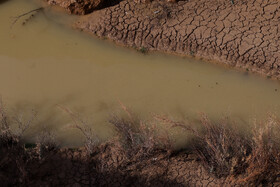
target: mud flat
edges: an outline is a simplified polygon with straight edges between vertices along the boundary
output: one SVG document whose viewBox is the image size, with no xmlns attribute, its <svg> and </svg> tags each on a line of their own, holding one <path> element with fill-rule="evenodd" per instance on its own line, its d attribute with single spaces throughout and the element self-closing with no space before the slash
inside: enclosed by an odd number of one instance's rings
<svg viewBox="0 0 280 187">
<path fill-rule="evenodd" d="M 153 51 L 160 51 L 184 55 L 194 56 L 247 71 L 256 72 L 265 76 L 279 79 L 280 61 L 279 45 L 280 31 L 279 33 L 280 2 L 275 0 L 271 1 L 255 0 L 244 0 L 240 1 L 220 0 L 211 1 L 205 0 L 198 0 L 180 1 L 177 3 L 168 3 L 164 1 L 155 1 L 143 3 L 130 0 L 124 0 L 118 4 L 93 12 L 81 17 L 80 21 L 76 22 L 75 27 L 103 38 L 107 38 L 121 45 Z M 56 1 L 61 3 L 61 0 L 51 0 L 52 4 L 56 4 Z"/>
</svg>

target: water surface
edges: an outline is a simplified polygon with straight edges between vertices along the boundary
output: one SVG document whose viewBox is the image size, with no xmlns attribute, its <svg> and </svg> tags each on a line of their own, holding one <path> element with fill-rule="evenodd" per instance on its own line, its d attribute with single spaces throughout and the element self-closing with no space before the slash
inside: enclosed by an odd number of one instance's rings
<svg viewBox="0 0 280 187">
<path fill-rule="evenodd" d="M 280 111 L 280 86 L 279 82 L 265 79 L 257 76 L 231 70 L 192 59 L 156 54 L 144 55 L 135 51 L 116 47 L 109 43 L 91 37 L 78 31 L 74 31 L 66 25 L 76 18 L 52 12 L 48 9 L 38 13 L 23 25 L 28 16 L 21 19 L 11 28 L 13 20 L 11 17 L 16 16 L 40 6 L 37 1 L 27 0 L 11 0 L 0 5 L 0 93 L 10 111 L 26 113 L 31 107 L 39 112 L 38 119 L 26 135 L 28 140 L 34 140 L 35 135 L 44 126 L 56 131 L 59 139 L 63 145 L 69 145 L 73 146 L 80 145 L 83 140 L 81 135 L 74 129 L 68 127 L 71 122 L 69 116 L 57 108 L 57 104 L 65 106 L 78 113 L 88 121 L 104 139 L 112 134 L 111 126 L 107 123 L 108 115 L 120 109 L 119 101 L 131 108 L 136 113 L 144 118 L 154 113 L 159 114 L 169 114 L 179 119 L 197 117 L 199 112 L 204 112 L 215 119 L 225 115 L 229 115 L 238 120 L 247 122 L 254 116 L 263 117 L 269 112 L 275 112 L 279 117 Z"/>
</svg>

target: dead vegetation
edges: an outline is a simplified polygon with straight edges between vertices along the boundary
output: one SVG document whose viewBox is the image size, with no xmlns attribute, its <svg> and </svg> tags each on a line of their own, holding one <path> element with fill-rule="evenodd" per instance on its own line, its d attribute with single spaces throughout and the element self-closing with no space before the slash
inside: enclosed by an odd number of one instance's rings
<svg viewBox="0 0 280 187">
<path fill-rule="evenodd" d="M 28 156 L 24 149 L 24 147 L 21 141 L 23 133 L 29 128 L 31 124 L 34 120 L 36 116 L 35 112 L 30 119 L 24 120 L 22 116 L 16 116 L 16 117 L 8 115 L 5 106 L 0 98 L 0 123 L 1 121 L 0 128 L 0 170 L 1 172 L 0 179 L 5 187 L 7 181 L 11 181 L 8 183 L 14 185 L 19 182 L 25 184 L 27 180 L 27 176 L 26 165 L 29 161 Z M 11 127 L 13 124 L 15 127 L 15 131 L 11 131 Z"/>
<path fill-rule="evenodd" d="M 196 140 L 193 146 L 196 153 L 199 158 L 202 162 L 205 167 L 210 173 L 214 173 L 218 177 L 223 177 L 231 175 L 236 175 L 242 173 L 246 164 L 245 160 L 250 151 L 250 147 L 246 138 L 238 134 L 237 130 L 230 127 L 227 119 L 223 120 L 216 124 L 212 123 L 205 114 L 202 113 L 200 123 L 202 127 L 202 130 L 198 130 L 193 128 L 192 126 L 185 122 L 180 122 L 174 121 L 165 117 L 156 117 L 160 120 L 166 123 L 169 123 L 173 128 L 177 127 L 181 128 L 195 136 Z"/>
<path fill-rule="evenodd" d="M 52 151 L 58 150 L 58 146 L 57 142 L 53 133 L 45 129 L 40 132 L 37 137 L 35 144 L 31 143 L 25 143 L 23 140 L 24 133 L 33 125 L 37 117 L 37 113 L 35 110 L 31 110 L 28 114 L 11 114 L 11 112 L 7 112 L 7 110 L 1 98 L 0 101 L 0 172 L 0 181 L 3 181 L 3 186 L 7 186 L 5 182 L 9 181 L 9 184 L 17 186 L 19 184 L 23 185 L 28 184 L 28 165 L 36 160 L 40 160 L 47 157 Z"/>
<path fill-rule="evenodd" d="M 66 107 L 59 105 L 58 106 L 59 108 L 68 114 L 71 118 L 73 122 L 73 126 L 72 124 L 70 127 L 78 129 L 83 135 L 85 138 L 85 140 L 84 145 L 89 155 L 93 154 L 95 151 L 97 146 L 100 142 L 100 138 L 98 136 L 91 127 L 91 125 L 86 122 L 78 115 L 74 113 L 69 109 Z"/>
<path fill-rule="evenodd" d="M 0 133 L 1 139 L 6 140 L 8 140 L 7 141 L 12 139 L 13 141 L 17 142 L 21 141 L 23 135 L 26 131 L 32 124 L 35 120 L 37 115 L 37 112 L 33 110 L 32 110 L 28 116 L 22 114 L 8 115 L 6 111 L 6 109 L 2 100 L 1 98 L 0 101 Z M 13 127 L 13 130 L 10 128 Z"/>
<path fill-rule="evenodd" d="M 59 146 L 57 142 L 55 134 L 48 130 L 47 130 L 45 126 L 42 131 L 37 135 L 37 139 L 35 144 L 34 145 L 35 150 L 37 154 L 37 158 L 40 160 L 43 158 L 47 157 L 49 153 L 53 152 L 58 150 Z M 28 146 L 31 148 L 34 146 Z"/>
<path fill-rule="evenodd" d="M 34 9 L 26 12 L 17 16 L 11 17 L 13 20 L 12 24 L 11 25 L 11 30 L 17 22 L 22 18 L 25 18 L 23 22 L 22 21 L 22 25 L 24 25 L 28 22 L 34 17 L 35 17 L 36 14 L 44 10 L 44 7 L 41 7 Z"/>
<path fill-rule="evenodd" d="M 195 136 L 195 143 L 193 146 L 194 150 L 200 161 L 209 173 L 213 173 L 218 178 L 224 177 L 230 182 L 246 185 L 264 185 L 271 184 L 280 179 L 280 121 L 271 116 L 263 122 L 258 124 L 255 121 L 255 127 L 251 135 L 245 135 L 236 129 L 235 129 L 233 124 L 231 124 L 228 118 L 222 120 L 216 123 L 212 123 L 206 115 L 202 113 L 200 122 L 202 129 L 200 130 L 194 129 L 193 126 L 185 122 L 175 121 L 165 116 L 157 116 L 156 118 L 160 121 L 168 124 L 175 128 L 183 128 L 186 132 Z"/>
<path fill-rule="evenodd" d="M 127 172 L 136 176 L 140 175 L 135 171 L 145 171 L 148 163 L 160 169 L 160 178 L 166 178 L 168 174 L 168 165 L 170 157 L 175 156 L 171 141 L 168 135 L 165 131 L 159 131 L 159 124 L 168 124 L 167 127 L 183 129 L 182 133 L 193 136 L 192 149 L 188 150 L 183 150 L 184 154 L 187 152 L 196 155 L 196 162 L 203 165 L 210 175 L 214 175 L 218 179 L 222 179 L 231 184 L 249 185 L 253 186 L 262 185 L 271 185 L 280 180 L 280 121 L 275 117 L 271 115 L 265 121 L 254 124 L 254 128 L 250 135 L 241 133 L 229 119 L 225 118 L 217 122 L 213 122 L 204 114 L 201 115 L 200 126 L 191 124 L 185 121 L 177 121 L 165 116 L 155 116 L 153 120 L 147 121 L 143 121 L 130 111 L 121 103 L 122 110 L 126 115 L 112 115 L 109 121 L 113 126 L 118 137 L 110 141 L 100 144 L 99 138 L 90 125 L 70 110 L 61 106 L 58 107 L 69 114 L 73 122 L 73 127 L 81 131 L 85 138 L 85 149 L 87 153 L 87 160 L 94 169 L 94 171 L 102 175 L 111 171 L 125 173 Z M 17 179 L 14 183 L 8 184 L 28 184 L 30 179 L 30 163 L 48 163 L 51 153 L 59 152 L 56 139 L 53 133 L 45 129 L 38 136 L 36 146 L 24 146 L 20 138 L 26 130 L 34 121 L 37 113 L 32 113 L 31 117 L 26 120 L 21 116 L 15 118 L 6 114 L 2 101 L 0 106 L 1 134 L 1 149 L 0 170 L 9 173 L 13 171 L 14 174 L 10 176 L 4 175 L 9 180 Z M 14 134 L 10 129 L 10 123 L 15 123 L 19 130 Z M 163 165 L 157 165 L 157 159 L 166 164 L 163 170 Z M 79 153 L 80 149 L 74 152 L 74 154 Z M 108 164 L 114 159 L 114 164 Z M 4 179 L 1 172 L 0 179 Z"/>
<path fill-rule="evenodd" d="M 149 156 L 158 150 L 166 151 L 170 151 L 172 146 L 171 145 L 171 141 L 166 133 L 163 134 L 158 132 L 158 128 L 157 124 L 151 121 L 143 121 L 130 111 L 120 102 L 121 107 L 126 114 L 125 118 L 118 115 L 113 115 L 109 121 L 113 125 L 115 130 L 117 133 L 118 140 L 120 143 L 123 149 L 129 157 L 145 157 Z"/>
<path fill-rule="evenodd" d="M 244 177 L 239 180 L 245 182 L 250 182 L 254 184 L 264 184 L 275 181 L 280 178 L 280 123 L 279 119 L 278 119 L 273 116 L 269 116 L 269 118 L 265 122 L 259 123 L 255 122 L 255 127 L 253 130 L 253 135 L 251 141 L 251 146 L 252 152 L 247 158 L 246 162 L 248 165 L 246 173 Z"/>
</svg>

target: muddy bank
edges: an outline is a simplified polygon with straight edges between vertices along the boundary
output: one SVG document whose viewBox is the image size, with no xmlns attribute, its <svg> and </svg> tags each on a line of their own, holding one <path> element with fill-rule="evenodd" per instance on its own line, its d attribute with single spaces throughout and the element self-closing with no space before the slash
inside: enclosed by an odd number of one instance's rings
<svg viewBox="0 0 280 187">
<path fill-rule="evenodd" d="M 69 13 L 79 15 L 83 15 L 91 13 L 96 10 L 97 10 L 111 6 L 113 6 L 121 2 L 121 0 L 109 0 L 111 1 L 105 0 L 47 0 L 47 2 L 51 5 L 56 5 L 61 7 L 67 10 Z"/>
<path fill-rule="evenodd" d="M 231 1 L 227 0 L 215 1 L 200 0 L 180 1 L 177 3 L 168 3 L 164 1 L 156 1 L 141 3 L 131 0 L 125 0 L 116 5 L 96 11 L 80 18 L 75 27 L 103 38 L 107 38 L 121 45 L 127 46 L 140 49 L 161 51 L 171 53 L 201 57 L 208 60 L 214 61 L 247 71 L 256 72 L 266 76 L 279 79 L 280 61 L 279 44 L 280 34 L 279 32 L 280 2 L 275 0 L 271 1 L 254 0 Z"/>
<path fill-rule="evenodd" d="M 37 144 L 32 145 L 24 144 L 11 140 L 7 142 L 1 138 L 0 143 L 0 179 L 3 186 L 207 186 L 211 187 L 220 186 L 276 186 L 280 185 L 280 178 L 276 176 L 268 170 L 262 175 L 266 175 L 269 181 L 265 180 L 261 177 L 257 180 L 251 182 L 248 178 L 253 176 L 258 178 L 258 168 L 245 175 L 221 177 L 215 176 L 212 170 L 207 171 L 203 166 L 203 162 L 194 154 L 186 150 L 171 153 L 164 150 L 156 150 L 152 153 L 146 156 L 138 155 L 127 156 L 118 143 L 108 142 L 97 147 L 90 156 L 85 148 L 73 149 L 70 148 L 58 149 Z"/>
<path fill-rule="evenodd" d="M 158 115 L 154 117 L 157 122 L 152 127 L 150 122 L 143 121 L 129 112 L 127 117 L 114 116 L 108 120 L 114 127 L 117 136 L 101 144 L 95 131 L 86 124 L 83 120 L 71 113 L 73 120 L 72 126 L 80 131 L 85 136 L 84 146 L 80 148 L 60 148 L 53 133 L 45 129 L 38 135 L 36 143 L 27 143 L 23 141 L 22 136 L 35 118 L 36 113 L 27 121 L 12 118 L 0 109 L 0 178 L 2 186 L 214 186 L 280 186 L 280 121 L 272 116 L 262 122 L 257 123 L 251 134 L 245 135 L 232 126 L 228 119 L 213 122 L 205 114 L 200 118 L 201 128 L 195 128 L 186 121 L 175 121 L 167 116 Z M 175 150 L 169 136 L 165 132 L 160 133 L 156 126 L 163 123 L 171 128 L 179 128 L 185 136 L 193 135 L 192 139 L 183 149 Z M 18 129 L 12 131 L 10 126 L 18 122 Z"/>
<path fill-rule="evenodd" d="M 28 149 L 27 151 L 19 147 L 9 151 L 1 149 L 1 173 L 0 178 L 4 186 L 16 185 L 39 186 L 208 186 L 216 186 L 223 183 L 224 179 L 218 179 L 208 174 L 199 163 L 192 158 L 188 158 L 185 154 L 181 154 L 169 157 L 165 152 L 159 152 L 147 158 L 136 161 L 133 159 L 128 159 L 110 144 L 107 144 L 100 147 L 96 155 L 89 158 L 86 153 L 85 149 L 64 149 L 48 152 L 39 159 L 38 149 Z"/>
</svg>

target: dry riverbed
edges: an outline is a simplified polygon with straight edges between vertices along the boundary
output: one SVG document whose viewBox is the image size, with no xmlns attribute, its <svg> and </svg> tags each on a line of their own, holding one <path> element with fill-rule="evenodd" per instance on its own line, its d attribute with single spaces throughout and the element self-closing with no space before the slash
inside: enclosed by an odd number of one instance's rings
<svg viewBox="0 0 280 187">
<path fill-rule="evenodd" d="M 158 123 L 163 123 L 167 126 L 177 128 L 187 136 L 192 135 L 193 139 L 181 150 L 174 149 L 169 141 L 168 136 L 158 137 L 156 133 L 144 126 L 146 122 L 134 117 L 128 111 L 128 119 L 117 116 L 109 120 L 117 135 L 110 140 L 100 144 L 88 127 L 77 125 L 85 136 L 85 146 L 81 148 L 60 148 L 52 138 L 51 133 L 39 134 L 40 139 L 34 144 L 29 144 L 11 131 L 9 125 L 15 118 L 5 113 L 5 108 L 0 104 L 0 180 L 3 186 L 259 186 L 275 186 L 280 185 L 280 165 L 279 142 L 280 127 L 279 119 L 270 118 L 266 120 L 262 126 L 249 133 L 248 137 L 226 124 L 224 120 L 211 122 L 204 115 L 199 123 L 203 130 L 192 129 L 185 121 L 174 121 L 165 116 L 154 116 Z M 50 5 L 58 5 L 68 10 L 72 14 L 77 14 L 81 15 L 74 27 L 104 38 L 108 38 L 118 44 L 138 49 L 143 52 L 148 51 L 158 51 L 198 57 L 224 64 L 247 71 L 256 72 L 279 80 L 279 45 L 278 20 L 280 16 L 278 1 L 237 1 L 219 0 L 215 1 L 195 0 L 174 2 L 156 1 L 115 1 L 108 5 L 104 1 L 58 0 L 47 0 Z M 16 118 L 15 124 L 24 125 Z M 274 94 L 278 91 L 275 87 Z M 56 120 L 54 125 L 59 125 Z"/>
</svg>

